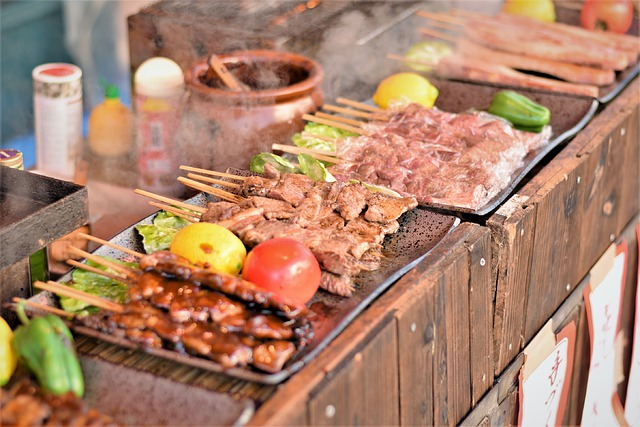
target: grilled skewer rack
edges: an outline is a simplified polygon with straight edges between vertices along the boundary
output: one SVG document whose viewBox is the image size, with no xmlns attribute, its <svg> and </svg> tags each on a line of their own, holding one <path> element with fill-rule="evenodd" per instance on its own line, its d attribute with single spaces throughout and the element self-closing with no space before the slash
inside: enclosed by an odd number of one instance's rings
<svg viewBox="0 0 640 427">
<path fill-rule="evenodd" d="M 15 297 L 27 298 L 31 296 L 30 256 L 48 245 L 87 223 L 89 219 L 87 191 L 85 187 L 69 182 L 29 172 L 2 166 L 0 170 L 0 313 L 10 325 L 15 324 L 16 318 L 12 309 L 5 307 Z"/>
</svg>

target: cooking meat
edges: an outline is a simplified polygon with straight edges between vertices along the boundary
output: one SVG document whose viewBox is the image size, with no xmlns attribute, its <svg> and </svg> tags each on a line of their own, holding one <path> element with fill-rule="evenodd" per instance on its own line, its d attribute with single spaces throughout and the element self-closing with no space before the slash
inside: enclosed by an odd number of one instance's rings
<svg viewBox="0 0 640 427">
<path fill-rule="evenodd" d="M 281 371 L 285 363 L 293 355 L 295 348 L 289 341 L 271 341 L 260 345 L 259 345 L 253 349 L 253 362 L 255 366 L 267 372 L 275 373 Z"/>
<path fill-rule="evenodd" d="M 548 142 L 551 130 L 548 126 L 540 133 L 517 131 L 504 120 L 486 113 L 469 112 L 457 114 L 445 112 L 436 108 L 425 108 L 417 104 L 412 104 L 401 110 L 390 112 L 388 122 L 373 122 L 367 125 L 372 135 L 347 138 L 338 147 L 342 163 L 330 167 L 329 171 L 341 181 L 354 179 L 388 187 L 401 194 L 414 196 L 421 202 L 456 206 L 473 209 L 477 209 L 485 204 L 510 182 L 512 173 L 519 168 L 528 152 L 542 147 Z M 372 194 L 363 218 L 370 221 L 389 222 L 414 206 L 412 200 L 388 198 Z"/>
<path fill-rule="evenodd" d="M 614 48 L 575 37 L 568 34 L 555 31 L 550 31 L 538 25 L 531 19 L 518 20 L 497 18 L 495 19 L 470 19 L 464 27 L 464 35 L 472 40 L 495 49 L 518 54 L 524 54 L 540 58 L 546 58 L 564 62 L 594 66 L 604 69 L 623 70 L 629 66 L 629 57 Z"/>
<path fill-rule="evenodd" d="M 29 380 L 25 379 L 16 383 L 9 389 L 3 389 L 0 395 L 0 425 L 5 426 L 97 426 L 114 426 L 118 425 L 112 418 L 93 409 L 88 407 L 82 399 L 70 392 L 60 396 L 54 396 L 44 391 Z"/>
</svg>

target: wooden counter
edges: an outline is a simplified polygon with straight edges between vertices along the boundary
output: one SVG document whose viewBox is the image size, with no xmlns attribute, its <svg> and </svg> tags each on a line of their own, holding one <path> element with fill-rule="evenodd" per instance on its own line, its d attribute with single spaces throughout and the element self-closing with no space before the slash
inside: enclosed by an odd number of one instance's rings
<svg viewBox="0 0 640 427">
<path fill-rule="evenodd" d="M 591 123 L 542 167 L 493 215 L 474 221 L 464 221 L 415 267 L 359 315 L 320 355 L 282 385 L 259 385 L 155 358 L 138 351 L 120 348 L 81 336 L 77 344 L 82 353 L 217 392 L 223 392 L 237 398 L 251 398 L 257 406 L 251 425 L 454 425 L 464 420 L 471 424 L 502 424 L 513 420 L 518 391 L 512 382 L 524 347 L 586 277 L 593 264 L 623 231 L 637 222 L 640 209 L 640 140 L 639 136 L 640 78 L 635 81 L 593 119 Z M 585 381 L 579 372 L 572 393 L 578 403 Z M 629 272 L 637 265 L 637 255 L 630 251 Z M 575 365 L 585 367 L 585 352 Z M 580 422 L 574 414 L 571 423 Z"/>
</svg>

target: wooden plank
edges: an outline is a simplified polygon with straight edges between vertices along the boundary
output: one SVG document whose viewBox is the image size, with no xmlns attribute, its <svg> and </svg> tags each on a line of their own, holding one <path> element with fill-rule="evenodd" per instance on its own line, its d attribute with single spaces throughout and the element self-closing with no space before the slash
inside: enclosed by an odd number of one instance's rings
<svg viewBox="0 0 640 427">
<path fill-rule="evenodd" d="M 640 139 L 640 104 L 633 111 L 612 133 L 613 140 L 625 145 L 618 150 L 621 153 L 622 159 L 620 171 L 621 178 L 618 183 L 618 187 L 616 192 L 616 196 L 618 219 L 618 227 L 615 234 L 618 235 L 622 232 L 629 222 L 640 210 L 640 179 L 638 175 L 640 174 Z"/>
<path fill-rule="evenodd" d="M 446 332 L 446 357 L 447 373 L 449 416 L 449 423 L 454 426 L 468 411 L 471 406 L 470 361 L 470 340 L 469 279 L 469 256 L 466 248 L 461 247 L 460 251 L 452 253 L 453 261 L 444 272 L 443 279 L 438 285 L 438 291 L 445 290 L 445 318 L 444 327 Z M 445 336 L 436 331 L 436 337 Z M 437 316 L 440 310 L 436 310 Z"/>
<path fill-rule="evenodd" d="M 308 405 L 310 424 L 315 426 L 330 425 L 399 425 L 399 404 L 397 358 L 397 341 L 395 321 L 391 321 L 360 351 L 347 363 L 331 374 L 312 394 Z"/>
<path fill-rule="evenodd" d="M 493 383 L 494 373 L 493 344 L 493 307 L 494 295 L 492 289 L 492 285 L 495 281 L 491 266 L 491 236 L 489 230 L 485 227 L 476 229 L 473 234 L 466 239 L 465 244 L 469 253 L 469 318 L 470 340 L 471 408 L 475 405 Z"/>
<path fill-rule="evenodd" d="M 531 261 L 531 253 L 535 231 L 535 205 L 522 206 L 516 198 L 512 198 L 492 216 L 486 222 L 492 232 L 492 257 L 496 257 L 497 279 L 494 313 L 494 371 L 496 376 L 500 374 L 517 355 L 522 345 L 522 334 L 524 327 L 524 316 L 526 305 L 528 279 L 530 275 Z"/>
<path fill-rule="evenodd" d="M 424 426 L 433 425 L 433 354 L 435 347 L 435 331 L 434 316 L 435 286 L 421 286 L 412 293 L 403 306 L 398 308 L 396 314 L 398 342 L 399 383 L 400 397 L 400 424 L 406 426 Z"/>
<path fill-rule="evenodd" d="M 531 201 L 536 204 L 536 232 L 533 244 L 525 321 L 524 336 L 525 343 L 529 341 L 546 322 L 578 283 L 572 281 L 579 261 L 575 254 L 579 253 L 581 239 L 579 234 L 581 225 L 581 212 L 579 208 L 584 186 L 577 177 L 581 176 L 580 162 L 576 159 L 564 161 L 565 169 L 546 184 Z"/>
</svg>

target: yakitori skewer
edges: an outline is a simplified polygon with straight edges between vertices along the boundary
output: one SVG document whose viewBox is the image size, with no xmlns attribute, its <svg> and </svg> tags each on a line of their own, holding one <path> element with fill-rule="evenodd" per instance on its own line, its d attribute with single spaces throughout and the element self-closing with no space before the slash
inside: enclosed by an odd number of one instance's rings
<svg viewBox="0 0 640 427">
<path fill-rule="evenodd" d="M 466 21 L 464 18 L 456 17 L 449 14 L 439 13 L 433 13 L 421 10 L 416 12 L 416 15 L 425 18 L 442 22 L 447 22 L 451 24 L 464 25 Z"/>
<path fill-rule="evenodd" d="M 432 20 L 427 24 L 430 26 L 439 28 L 452 31 L 459 31 L 462 24 L 448 22 L 446 21 Z"/>
<path fill-rule="evenodd" d="M 315 116 L 318 117 L 339 122 L 358 127 L 362 127 L 364 123 L 358 120 L 343 117 L 325 113 L 319 111 L 315 113 Z"/>
<path fill-rule="evenodd" d="M 303 114 L 302 118 L 305 120 L 315 122 L 317 123 L 335 127 L 340 129 L 359 134 L 363 134 L 367 135 L 370 133 L 364 129 L 358 127 L 345 124 L 336 121 L 318 117 L 308 114 Z"/>
<path fill-rule="evenodd" d="M 447 41 L 454 42 L 457 40 L 457 36 L 450 35 L 434 29 L 430 28 L 419 28 L 420 33 L 439 39 Z"/>
<path fill-rule="evenodd" d="M 229 178 L 243 181 L 247 179 L 246 177 L 238 175 L 210 170 L 199 168 L 183 165 L 181 165 L 180 168 L 182 170 L 215 176 Z"/>
<path fill-rule="evenodd" d="M 193 173 L 189 173 L 186 177 L 196 180 L 212 184 L 216 184 L 225 186 L 231 188 L 239 189 L 242 185 L 238 184 L 209 177 Z"/>
<path fill-rule="evenodd" d="M 110 247 L 118 250 L 133 256 L 137 258 L 140 258 L 145 255 L 143 254 L 128 248 L 121 246 L 100 238 L 84 233 L 79 233 L 78 236 L 102 245 Z"/>
<path fill-rule="evenodd" d="M 58 295 L 66 296 L 75 299 L 83 301 L 97 307 L 114 312 L 123 312 L 123 307 L 122 305 L 73 288 L 53 281 L 46 282 L 36 281 L 33 285 L 38 288 L 49 291 Z"/>
<path fill-rule="evenodd" d="M 206 212 L 206 208 L 199 207 L 194 205 L 176 200 L 140 189 L 135 189 L 134 192 L 141 195 L 178 207 L 197 212 L 202 213 Z"/>
<path fill-rule="evenodd" d="M 336 157 L 326 155 L 327 151 L 310 149 L 299 147 L 287 145 L 277 144 L 272 144 L 272 149 L 290 153 L 295 154 L 308 154 L 318 160 L 334 163 L 340 163 L 343 161 Z"/>
<path fill-rule="evenodd" d="M 196 213 L 190 213 L 186 211 L 163 203 L 153 202 L 155 201 L 149 201 L 148 204 L 170 213 L 186 220 L 190 222 L 199 222 L 200 218 L 200 214 Z"/>
<path fill-rule="evenodd" d="M 91 260 L 106 267 L 131 279 L 135 279 L 138 275 L 135 269 L 127 266 L 110 261 L 104 258 L 87 252 L 74 246 L 69 246 L 68 250 L 78 255 Z"/>
<path fill-rule="evenodd" d="M 178 177 L 178 181 L 182 183 L 187 186 L 218 197 L 225 200 L 233 202 L 238 203 L 244 199 L 244 198 L 235 194 L 218 189 L 206 184 L 201 183 L 197 181 L 188 178 L 182 177 Z"/>
<path fill-rule="evenodd" d="M 104 276 L 110 279 L 115 280 L 121 282 L 127 282 L 129 278 L 122 276 L 116 275 L 104 270 L 102 270 L 86 264 L 87 263 L 82 263 L 72 259 L 68 259 L 66 262 L 70 265 L 80 269 Z"/>
<path fill-rule="evenodd" d="M 339 138 L 335 138 L 317 134 L 315 134 L 303 131 L 301 134 L 302 138 L 312 138 L 335 143 L 338 139 Z"/>
<path fill-rule="evenodd" d="M 384 113 L 384 110 L 374 106 L 364 103 L 352 100 L 342 97 L 337 97 L 336 102 L 366 111 L 377 113 Z"/>
<path fill-rule="evenodd" d="M 358 110 L 355 109 L 342 107 L 329 104 L 322 105 L 322 109 L 329 111 L 336 112 L 341 114 L 353 116 L 362 118 L 370 120 L 387 120 L 387 117 L 382 115 Z"/>
<path fill-rule="evenodd" d="M 50 313 L 63 317 L 75 317 L 75 314 L 61 309 L 44 304 L 39 303 L 21 298 L 15 297 L 11 300 L 16 304 L 23 303 L 27 306 L 38 310 Z"/>
</svg>

